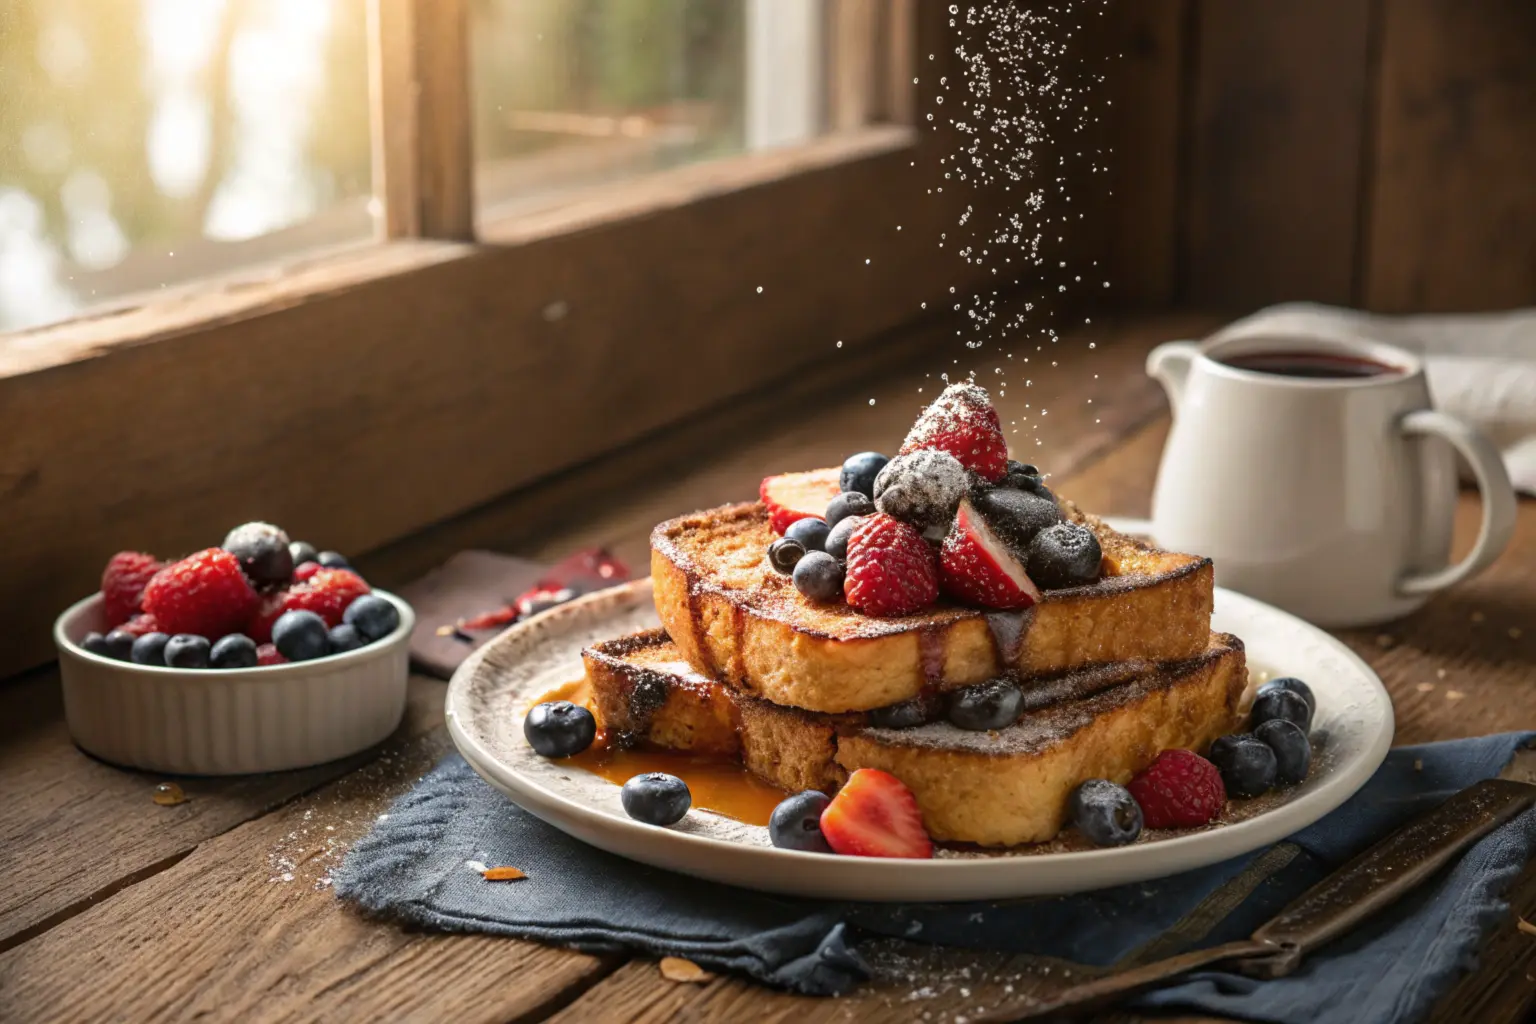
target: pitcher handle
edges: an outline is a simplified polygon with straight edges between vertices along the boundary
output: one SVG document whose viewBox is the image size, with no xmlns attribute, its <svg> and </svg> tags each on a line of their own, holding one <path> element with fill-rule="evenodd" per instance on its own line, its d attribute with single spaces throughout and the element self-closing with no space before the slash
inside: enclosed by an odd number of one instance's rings
<svg viewBox="0 0 1536 1024">
<path fill-rule="evenodd" d="M 1400 421 L 1399 430 L 1408 437 L 1437 437 L 1450 443 L 1471 465 L 1481 495 L 1482 518 L 1478 536 L 1470 553 L 1460 562 L 1438 571 L 1405 576 L 1398 584 L 1398 592 L 1404 595 L 1424 595 L 1442 589 L 1482 571 L 1500 555 L 1512 537 L 1517 515 L 1516 497 L 1500 453 L 1487 438 L 1460 419 L 1435 410 L 1419 410 L 1408 414 Z"/>
<path fill-rule="evenodd" d="M 1178 413 L 1194 358 L 1198 355 L 1200 348 L 1198 343 L 1191 341 L 1171 341 L 1159 345 L 1147 355 L 1146 372 L 1163 386 L 1174 415 Z"/>
</svg>

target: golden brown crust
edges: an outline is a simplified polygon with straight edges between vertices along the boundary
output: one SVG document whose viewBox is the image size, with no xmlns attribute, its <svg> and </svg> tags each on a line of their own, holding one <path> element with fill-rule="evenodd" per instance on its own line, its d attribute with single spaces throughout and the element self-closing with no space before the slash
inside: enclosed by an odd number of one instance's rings
<svg viewBox="0 0 1536 1024">
<path fill-rule="evenodd" d="M 1009 622 L 973 608 L 941 604 L 919 615 L 886 619 L 861 615 L 843 603 L 819 605 L 807 600 L 767 564 L 766 551 L 774 537 L 763 505 L 751 502 L 683 516 L 658 525 L 652 533 L 652 572 L 657 612 L 685 658 L 698 671 L 777 704 L 831 713 L 871 709 L 907 700 L 928 689 L 949 689 L 981 682 L 1011 668 L 1025 678 L 1131 659 L 1169 661 L 1195 657 L 1206 645 L 1215 581 L 1209 559 L 1158 551 L 1117 532 L 1066 504 L 1068 516 L 1094 529 L 1104 550 L 1105 577 L 1091 586 L 1047 592 L 1043 601 L 1024 616 L 1017 645 L 1000 642 Z"/>
</svg>

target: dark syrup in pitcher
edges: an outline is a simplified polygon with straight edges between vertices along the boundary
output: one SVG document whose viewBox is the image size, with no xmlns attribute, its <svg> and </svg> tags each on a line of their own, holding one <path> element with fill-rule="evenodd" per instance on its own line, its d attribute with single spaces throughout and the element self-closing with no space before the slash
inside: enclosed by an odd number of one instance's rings
<svg viewBox="0 0 1536 1024">
<path fill-rule="evenodd" d="M 1399 374 L 1403 371 L 1398 367 L 1360 356 L 1329 352 L 1287 350 L 1283 351 L 1243 353 L 1218 359 L 1221 363 L 1235 368 L 1272 375 L 1319 379 L 1357 379 Z"/>
</svg>

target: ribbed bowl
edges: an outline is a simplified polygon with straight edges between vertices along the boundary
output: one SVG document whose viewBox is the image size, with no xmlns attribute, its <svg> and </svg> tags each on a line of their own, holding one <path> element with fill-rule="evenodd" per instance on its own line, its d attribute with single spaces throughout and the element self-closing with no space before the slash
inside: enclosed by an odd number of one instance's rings
<svg viewBox="0 0 1536 1024">
<path fill-rule="evenodd" d="M 374 590 L 399 608 L 400 624 L 389 636 L 358 650 L 311 661 L 233 670 L 197 670 L 138 665 L 90 654 L 78 644 L 91 631 L 103 631 L 101 595 L 94 595 L 71 606 L 55 621 L 54 634 L 59 655 L 66 717 L 73 740 L 90 754 L 119 765 L 176 774 L 233 775 L 301 768 L 354 754 L 386 738 L 398 725 L 404 712 L 409 671 L 408 643 L 415 617 L 409 605 L 394 595 Z"/>
</svg>

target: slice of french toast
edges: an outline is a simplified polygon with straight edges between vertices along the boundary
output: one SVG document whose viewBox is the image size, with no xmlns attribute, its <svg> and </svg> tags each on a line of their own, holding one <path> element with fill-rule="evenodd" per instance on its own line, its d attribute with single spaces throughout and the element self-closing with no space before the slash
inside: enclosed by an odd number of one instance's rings
<svg viewBox="0 0 1536 1024">
<path fill-rule="evenodd" d="M 843 602 L 815 603 L 798 593 L 788 577 L 773 570 L 766 553 L 775 536 L 761 503 L 724 506 L 660 523 L 651 535 L 655 604 L 662 623 L 694 670 L 777 704 L 830 713 L 872 709 L 905 701 L 925 692 L 971 685 L 1012 670 L 1025 680 L 1089 666 L 1139 659 L 1156 663 L 1194 658 L 1206 648 L 1215 586 L 1210 559 L 1158 550 L 1118 532 L 1063 501 L 1065 517 L 1093 529 L 1103 550 L 1102 577 L 1090 585 L 1044 592 L 1042 601 L 1024 612 L 994 612 L 942 602 L 916 615 L 884 619 L 861 614 Z"/>
<path fill-rule="evenodd" d="M 834 791 L 854 768 L 880 768 L 900 778 L 914 792 L 931 838 L 990 846 L 1007 846 L 1050 839 L 1063 827 L 1070 791 L 1087 778 L 1106 778 L 1123 783 L 1167 748 L 1204 749 L 1213 739 L 1236 728 L 1248 679 L 1242 642 L 1230 635 L 1210 633 L 1197 656 L 1162 666 L 1139 663 L 1077 671 L 1043 682 L 1030 691 L 1034 706 L 1013 725 L 995 732 L 968 732 L 942 721 L 904 729 L 874 728 L 863 713 L 830 715 L 777 706 L 695 673 L 665 633 L 654 629 L 584 650 L 590 703 L 601 727 L 614 739 L 660 748 L 738 757 L 751 772 L 791 792 L 810 788 Z"/>
</svg>

